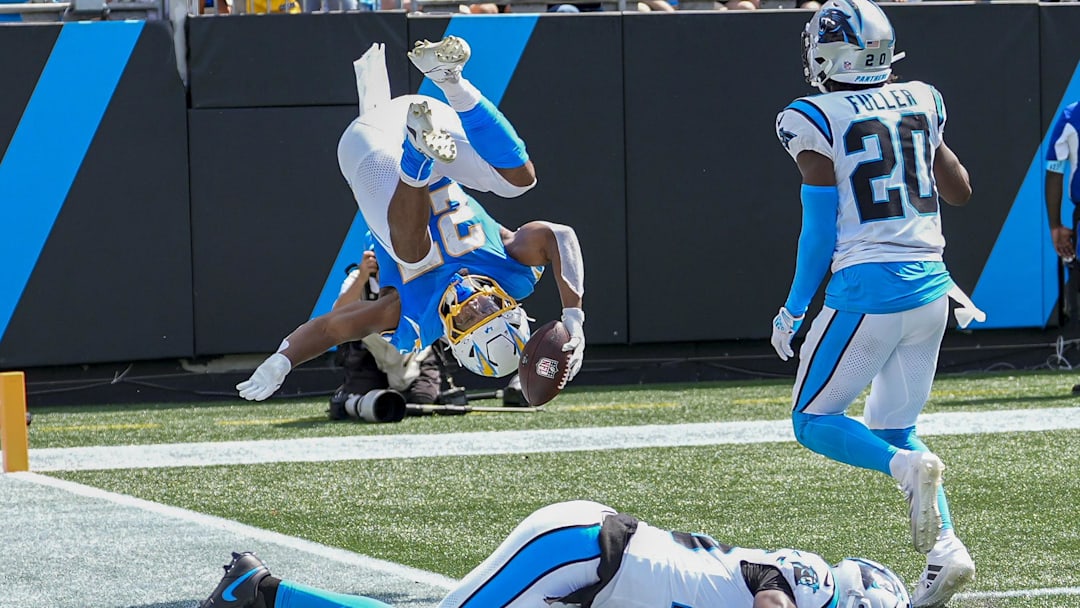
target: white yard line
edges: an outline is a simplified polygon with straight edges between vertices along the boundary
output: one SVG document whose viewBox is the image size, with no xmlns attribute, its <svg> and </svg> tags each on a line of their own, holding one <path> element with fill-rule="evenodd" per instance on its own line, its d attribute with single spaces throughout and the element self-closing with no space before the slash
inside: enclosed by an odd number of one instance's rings
<svg viewBox="0 0 1080 608">
<path fill-rule="evenodd" d="M 35 472 L 251 464 L 281 462 L 313 462 L 378 459 L 647 448 L 794 441 L 790 420 L 781 420 L 512 431 L 503 431 L 414 435 L 355 436 L 275 440 L 39 449 L 30 450 L 30 469 Z M 925 414 L 918 419 L 920 436 L 1080 429 L 1080 408 L 1045 408 L 1039 409 Z"/>
<path fill-rule="evenodd" d="M 231 520 L 111 492 L 80 484 L 33 473 L 11 473 L 15 478 L 63 490 L 75 495 L 108 501 L 124 507 L 133 507 L 158 515 L 236 534 L 259 542 L 270 543 L 369 571 L 376 571 L 446 589 L 452 588 L 457 582 L 453 579 L 442 575 L 363 555 L 271 531 L 250 526 Z"/>
</svg>

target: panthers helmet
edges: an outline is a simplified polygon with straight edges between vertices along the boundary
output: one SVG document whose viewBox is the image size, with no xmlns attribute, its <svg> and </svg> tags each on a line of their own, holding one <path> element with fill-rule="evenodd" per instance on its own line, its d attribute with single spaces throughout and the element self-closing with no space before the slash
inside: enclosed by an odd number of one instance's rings
<svg viewBox="0 0 1080 608">
<path fill-rule="evenodd" d="M 515 299 L 507 294 L 495 280 L 481 275 L 457 274 L 445 291 L 440 306 L 440 315 L 451 351 L 462 367 L 479 375 L 491 377 L 503 377 L 517 372 L 519 359 L 531 334 L 527 316 Z"/>
<path fill-rule="evenodd" d="M 863 558 L 848 558 L 841 561 L 832 568 L 836 582 L 837 608 L 910 608 L 911 604 L 909 595 L 903 582 L 894 572 L 879 563 Z"/>
<path fill-rule="evenodd" d="M 827 0 L 805 26 L 802 36 L 804 77 L 809 84 L 825 92 L 824 83 L 829 80 L 851 84 L 884 84 L 890 79 L 892 63 L 903 56 L 899 53 L 894 57 L 895 35 L 892 25 L 882 9 L 870 0 Z"/>
</svg>

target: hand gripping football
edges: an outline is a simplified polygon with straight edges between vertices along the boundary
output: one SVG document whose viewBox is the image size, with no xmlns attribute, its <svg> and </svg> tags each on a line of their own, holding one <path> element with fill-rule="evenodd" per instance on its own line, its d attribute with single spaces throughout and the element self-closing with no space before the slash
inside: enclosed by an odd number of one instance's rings
<svg viewBox="0 0 1080 608">
<path fill-rule="evenodd" d="M 544 405 L 558 395 L 561 390 L 564 378 L 568 370 L 567 365 L 572 351 L 563 352 L 562 348 L 570 339 L 569 332 L 559 320 L 553 320 L 533 331 L 519 362 L 519 378 L 523 395 L 530 406 Z"/>
</svg>

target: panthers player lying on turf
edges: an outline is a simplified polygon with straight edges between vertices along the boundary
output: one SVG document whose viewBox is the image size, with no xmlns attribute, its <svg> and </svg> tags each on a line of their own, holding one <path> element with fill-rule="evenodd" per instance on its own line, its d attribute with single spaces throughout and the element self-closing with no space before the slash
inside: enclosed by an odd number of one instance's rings
<svg viewBox="0 0 1080 608">
<path fill-rule="evenodd" d="M 419 41 L 407 57 L 446 94 L 449 105 L 428 96 L 410 95 L 390 99 L 383 47 L 376 43 L 356 64 L 361 113 L 346 129 L 338 145 L 339 166 L 374 237 L 382 289 L 376 301 L 356 301 L 304 323 L 285 338 L 278 351 L 258 367 L 249 379 L 236 386 L 243 398 L 262 401 L 278 389 L 292 368 L 339 344 L 386 331 L 390 342 L 403 353 L 418 351 L 445 336 L 456 359 L 467 370 L 485 376 L 506 376 L 516 372 L 521 352 L 529 336 L 528 318 L 518 301 L 530 295 L 545 266 L 551 264 L 563 307 L 562 320 L 573 337 L 564 347 L 573 353 L 566 380 L 572 379 L 580 367 L 584 348 L 582 299 L 585 285 L 581 249 L 574 229 L 542 220 L 526 223 L 513 232 L 498 224 L 462 186 L 506 197 L 518 197 L 536 185 L 536 174 L 523 142 L 503 114 L 461 73 L 472 52 L 464 40 L 451 36 L 439 42 Z"/>
<path fill-rule="evenodd" d="M 810 449 L 838 461 L 893 476 L 907 495 L 913 545 L 927 556 L 927 566 L 912 596 L 915 607 L 942 605 L 974 576 L 974 563 L 955 533 L 942 484 L 943 464 L 915 434 L 916 421 L 930 393 L 949 310 L 948 295 L 958 299 L 962 324 L 984 316 L 953 282 L 944 264 L 939 200 L 963 206 L 972 194 L 967 171 L 943 140 L 947 115 L 941 93 L 924 82 L 895 82 L 891 66 L 896 59 L 894 30 L 882 9 L 869 0 L 828 0 L 807 24 L 802 37 L 805 80 L 824 94 L 795 99 L 778 115 L 775 132 L 801 172 L 803 217 L 794 278 L 787 300 L 774 319 L 772 343 L 783 360 L 795 355 L 790 343 L 827 271 L 832 271 L 824 302 L 799 352 L 799 366 L 793 391 L 793 423 L 797 440 Z M 869 383 L 871 388 L 864 410 L 865 424 L 844 414 Z"/>
<path fill-rule="evenodd" d="M 700 608 L 909 608 L 910 602 L 903 582 L 889 569 L 869 559 L 848 558 L 830 567 L 818 554 L 791 549 L 772 551 L 727 546 L 706 535 L 665 531 L 593 501 L 572 501 L 545 506 L 523 520 L 493 554 L 471 572 L 441 602 L 438 608 L 552 608 L 575 606 L 586 608 L 652 608 L 663 607 Z M 373 598 L 336 594 L 272 576 L 265 563 L 252 553 L 236 554 L 217 587 L 201 608 L 390 608 Z"/>
</svg>

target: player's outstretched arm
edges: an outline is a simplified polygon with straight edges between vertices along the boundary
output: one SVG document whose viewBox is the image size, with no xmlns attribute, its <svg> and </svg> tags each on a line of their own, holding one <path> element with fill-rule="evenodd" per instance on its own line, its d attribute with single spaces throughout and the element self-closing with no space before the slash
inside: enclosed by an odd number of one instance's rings
<svg viewBox="0 0 1080 608">
<path fill-rule="evenodd" d="M 280 386 L 293 367 L 314 358 L 334 346 L 347 342 L 359 340 L 368 335 L 395 328 L 401 313 L 397 290 L 385 290 L 376 301 L 357 300 L 340 306 L 301 325 L 284 339 L 280 348 L 257 368 L 249 379 L 236 385 L 240 395 L 244 399 L 261 401 L 272 395 Z"/>
<path fill-rule="evenodd" d="M 970 198 L 972 193 L 968 171 L 959 160 L 957 156 L 943 141 L 937 150 L 934 165 L 934 175 L 940 196 L 949 204 L 955 206 L 961 206 L 966 205 Z"/>
<path fill-rule="evenodd" d="M 575 231 L 569 226 L 543 221 L 534 221 L 521 226 L 516 232 L 504 234 L 504 243 L 510 256 L 520 263 L 533 266 L 551 266 L 558 287 L 563 308 L 561 320 L 571 337 L 562 350 L 572 353 L 568 366 L 569 372 L 566 377 L 566 382 L 572 380 L 581 367 L 585 342 L 583 327 L 585 316 L 582 306 L 584 290 L 584 269 L 580 245 Z"/>
</svg>

